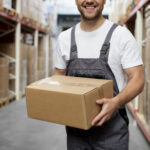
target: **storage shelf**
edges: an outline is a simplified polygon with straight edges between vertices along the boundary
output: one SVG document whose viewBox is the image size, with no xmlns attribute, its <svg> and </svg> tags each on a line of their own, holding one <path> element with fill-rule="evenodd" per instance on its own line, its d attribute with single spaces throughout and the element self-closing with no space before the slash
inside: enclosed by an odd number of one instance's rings
<svg viewBox="0 0 150 150">
<path fill-rule="evenodd" d="M 11 43 L 13 42 L 15 46 L 14 50 L 15 54 L 12 56 L 16 57 L 14 58 L 0 51 L 0 55 L 4 57 L 8 58 L 9 62 L 10 65 L 14 65 L 15 75 L 9 72 L 9 81 L 14 80 L 13 83 L 13 88 L 11 89 L 15 89 L 13 93 L 13 91 L 11 91 L 12 95 L 15 97 L 14 99 L 18 100 L 25 94 L 20 92 L 22 92 L 20 88 L 21 84 L 20 79 L 21 70 L 20 72 L 21 66 L 20 62 L 21 58 L 21 34 L 25 35 L 29 33 L 32 37 L 33 41 L 32 46 L 37 47 L 35 48 L 40 48 L 40 44 L 39 42 L 40 38 L 39 35 L 42 35 L 43 41 L 44 39 L 45 45 L 41 49 L 45 55 L 46 57 L 47 55 L 46 60 L 42 60 L 44 61 L 46 66 L 46 70 L 45 77 L 49 77 L 49 62 L 50 64 L 49 57 L 50 37 L 50 28 L 46 27 L 37 21 L 29 17 L 29 18 L 25 16 L 21 16 L 21 9 L 22 5 L 21 4 L 21 0 L 16 0 L 16 4 L 15 9 L 7 9 L 0 5 L 0 33 L 1 43 Z M 38 52 L 32 57 L 36 57 L 35 63 L 36 68 L 38 68 L 38 61 L 39 63 L 38 56 Z M 4 101 L 0 106 L 5 105 L 9 101 Z M 27 44 L 26 41 L 25 44 Z"/>
<path fill-rule="evenodd" d="M 12 74 L 9 74 L 9 79 L 11 80 L 16 79 L 16 76 Z"/>
<path fill-rule="evenodd" d="M 149 1 L 150 3 L 150 0 L 141 0 L 139 3 L 131 12 L 120 24 L 123 25 L 127 23 L 137 12 L 139 10 L 145 6 Z"/>
<path fill-rule="evenodd" d="M 25 26 L 29 28 L 31 28 L 39 31 L 43 33 L 48 34 L 49 33 L 48 30 L 44 29 L 41 28 L 37 26 L 23 20 L 16 16 L 12 16 L 1 10 L 0 11 L 0 17 L 3 17 L 9 20 L 13 21 L 17 23 L 20 23 Z"/>
<path fill-rule="evenodd" d="M 8 58 L 10 64 L 11 63 L 16 63 L 16 59 L 5 54 L 1 52 L 0 51 L 0 55 L 4 56 L 4 57 Z"/>
<path fill-rule="evenodd" d="M 144 117 L 140 114 L 136 112 L 136 114 L 133 108 L 133 106 L 130 102 L 127 106 L 133 117 L 137 123 L 144 135 L 149 143 L 150 143 L 150 132 L 148 128 L 148 124 L 147 126 L 145 122 L 144 119 L 141 118 Z"/>
<path fill-rule="evenodd" d="M 9 90 L 10 96 L 10 98 L 14 98 L 16 95 L 14 91 Z"/>
</svg>

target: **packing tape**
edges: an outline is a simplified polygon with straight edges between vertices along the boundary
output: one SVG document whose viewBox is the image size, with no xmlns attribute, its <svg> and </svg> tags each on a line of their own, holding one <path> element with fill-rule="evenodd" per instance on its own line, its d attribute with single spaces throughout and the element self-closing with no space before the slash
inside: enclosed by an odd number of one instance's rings
<svg viewBox="0 0 150 150">
<path fill-rule="evenodd" d="M 39 85 L 45 83 L 52 85 L 57 85 L 58 86 L 63 85 L 76 86 L 87 87 L 87 86 L 91 87 L 95 87 L 97 86 L 93 84 L 83 83 L 67 83 L 56 81 L 51 80 L 50 78 L 46 78 L 46 79 L 41 80 L 36 83 Z"/>
</svg>

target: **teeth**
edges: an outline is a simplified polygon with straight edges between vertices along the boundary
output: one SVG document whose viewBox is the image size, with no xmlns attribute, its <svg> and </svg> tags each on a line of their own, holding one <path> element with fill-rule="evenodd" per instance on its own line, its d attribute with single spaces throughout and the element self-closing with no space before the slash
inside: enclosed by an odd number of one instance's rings
<svg viewBox="0 0 150 150">
<path fill-rule="evenodd" d="M 85 7 L 88 9 L 93 9 L 95 7 Z"/>
</svg>

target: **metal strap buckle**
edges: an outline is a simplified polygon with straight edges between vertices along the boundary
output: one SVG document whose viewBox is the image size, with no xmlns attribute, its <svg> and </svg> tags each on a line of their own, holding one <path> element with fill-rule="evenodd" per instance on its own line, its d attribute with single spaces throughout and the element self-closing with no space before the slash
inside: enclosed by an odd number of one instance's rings
<svg viewBox="0 0 150 150">
<path fill-rule="evenodd" d="M 75 45 L 71 47 L 71 50 L 72 52 L 76 52 L 77 50 L 76 45 Z"/>
<path fill-rule="evenodd" d="M 109 50 L 110 44 L 111 43 L 104 43 L 102 47 L 102 51 L 107 52 L 108 48 Z"/>
</svg>

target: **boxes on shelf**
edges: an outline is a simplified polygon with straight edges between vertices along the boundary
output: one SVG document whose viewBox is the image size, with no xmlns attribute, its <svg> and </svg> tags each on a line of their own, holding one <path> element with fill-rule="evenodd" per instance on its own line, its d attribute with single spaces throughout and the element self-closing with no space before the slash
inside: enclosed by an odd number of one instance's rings
<svg viewBox="0 0 150 150">
<path fill-rule="evenodd" d="M 9 85 L 9 62 L 7 58 L 3 57 L 0 56 L 0 100 L 4 98 L 7 98 L 8 97 Z"/>
<path fill-rule="evenodd" d="M 147 80 L 146 83 L 147 88 L 146 93 L 146 99 L 147 103 L 146 108 L 147 112 L 146 110 L 147 113 L 146 120 L 150 128 L 150 89 L 149 91 L 150 87 L 150 80 Z"/>
<path fill-rule="evenodd" d="M 22 95 L 25 94 L 25 87 L 27 84 L 27 55 L 28 45 L 24 44 L 21 44 L 21 53 L 23 53 L 19 56 L 21 56 L 20 59 L 20 91 Z"/>
<path fill-rule="evenodd" d="M 96 100 L 104 97 L 109 98 L 113 97 L 113 82 L 109 80 L 105 80 L 86 78 L 73 77 L 63 76 L 52 76 L 54 77 L 44 79 L 36 82 L 26 87 L 26 99 L 28 116 L 32 118 L 41 120 L 70 126 L 83 129 L 89 129 L 91 126 L 91 122 L 95 116 L 99 113 L 100 109 L 100 106 L 96 104 Z"/>
<path fill-rule="evenodd" d="M 25 89 L 24 88 L 27 84 L 27 45 L 26 45 L 22 43 L 20 43 L 20 89 L 21 93 L 25 93 Z M 1 43 L 0 45 L 1 49 L 0 51 L 5 54 L 13 58 L 16 58 L 15 43 Z M 9 66 L 9 72 L 14 75 L 15 75 L 15 67 L 16 67 L 15 63 L 10 63 Z M 16 89 L 12 87 L 16 85 L 14 83 L 16 82 L 11 81 L 10 84 L 11 84 L 10 86 L 12 90 L 14 89 Z"/>
<path fill-rule="evenodd" d="M 34 41 L 33 36 L 32 34 L 27 33 L 23 35 L 23 40 L 25 43 L 26 44 L 33 45 Z"/>
<path fill-rule="evenodd" d="M 145 22 L 146 34 L 148 38 L 150 35 L 150 4 L 146 6 L 145 11 Z"/>
<path fill-rule="evenodd" d="M 144 90 L 143 90 L 141 94 L 140 92 L 139 98 L 139 102 L 138 100 L 139 106 L 139 113 L 144 115 L 144 103 L 146 96 L 146 88 L 144 86 Z"/>
<path fill-rule="evenodd" d="M 21 17 L 24 17 L 22 16 L 27 17 L 29 16 L 29 9 L 28 11 L 29 7 L 28 2 L 30 0 L 23 0 L 19 1 L 21 2 L 21 10 L 20 14 L 21 12 Z"/>
<path fill-rule="evenodd" d="M 41 17 L 40 17 L 42 14 L 42 5 L 43 1 L 41 0 L 25 0 L 21 1 L 21 11 L 22 9 L 21 14 L 22 18 L 23 16 L 26 17 L 27 20 L 30 19 L 30 21 L 36 21 L 37 23 L 41 23 Z"/>
<path fill-rule="evenodd" d="M 150 16 L 150 4 L 148 4 L 145 8 L 145 18 L 146 18 Z"/>
<path fill-rule="evenodd" d="M 145 56 L 145 67 L 146 79 L 150 80 L 150 37 L 147 37 L 146 43 Z"/>
<path fill-rule="evenodd" d="M 11 57 L 16 58 L 16 54 L 15 43 L 14 42 L 12 43 L 0 43 L 0 47 L 1 47 L 0 51 L 5 54 Z M 27 53 L 23 50 L 24 44 L 22 43 L 20 43 L 20 48 L 21 46 L 20 53 L 20 58 L 22 59 L 26 59 L 26 54 L 24 53 Z"/>
<path fill-rule="evenodd" d="M 38 57 L 38 69 L 41 70 L 45 71 L 45 58 L 43 57 Z"/>
<path fill-rule="evenodd" d="M 27 74 L 28 78 L 28 82 L 27 83 L 29 84 L 33 82 L 35 82 L 36 79 L 35 78 L 36 71 L 37 67 L 36 69 L 37 56 L 36 58 L 37 54 L 37 48 L 31 45 L 28 45 L 28 49 L 27 60 L 27 70 L 28 76 Z"/>
<path fill-rule="evenodd" d="M 41 80 L 41 79 L 45 78 L 45 71 L 41 70 L 36 70 L 35 77 L 35 81 Z"/>
<path fill-rule="evenodd" d="M 15 49 L 15 43 L 0 43 L 0 47 L 1 47 L 0 51 L 5 54 L 11 57 L 15 58 L 16 54 Z"/>
<path fill-rule="evenodd" d="M 45 37 L 41 37 L 39 38 L 38 51 L 38 56 L 41 57 L 45 57 L 46 53 L 46 41 Z"/>
<path fill-rule="evenodd" d="M 12 7 L 12 0 L 0 0 L 0 6 L 5 7 L 3 8 L 11 9 Z"/>
<path fill-rule="evenodd" d="M 45 77 L 45 73 L 46 67 L 45 69 L 46 64 L 45 66 L 46 61 L 45 63 L 46 57 L 45 59 L 46 55 L 46 42 L 45 37 L 41 37 L 39 38 L 38 53 L 38 73 L 39 71 L 38 75 L 39 73 L 39 78 L 37 79 L 41 79 Z"/>
<path fill-rule="evenodd" d="M 145 22 L 145 26 L 146 28 L 150 28 L 150 15 L 146 17 Z"/>
<path fill-rule="evenodd" d="M 149 37 L 150 37 L 150 28 L 147 28 L 146 31 L 146 36 Z"/>
</svg>

